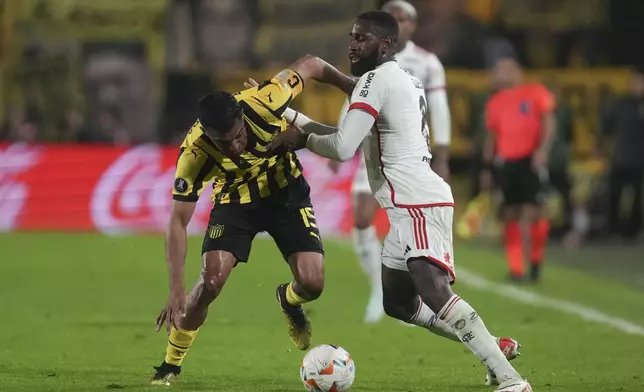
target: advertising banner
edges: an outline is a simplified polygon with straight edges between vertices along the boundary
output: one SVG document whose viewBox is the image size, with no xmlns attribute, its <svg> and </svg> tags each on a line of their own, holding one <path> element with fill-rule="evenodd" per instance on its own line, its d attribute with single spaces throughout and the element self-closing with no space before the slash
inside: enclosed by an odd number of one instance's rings
<svg viewBox="0 0 644 392">
<path fill-rule="evenodd" d="M 127 148 L 105 146 L 0 144 L 0 231 L 46 230 L 51 231 L 94 231 L 106 234 L 155 233 L 164 231 L 172 204 L 171 193 L 176 159 L 178 152 L 177 148 L 150 144 Z M 344 164 L 336 174 L 326 165 L 328 161 L 303 150 L 299 155 L 312 190 L 312 198 L 318 224 L 323 234 L 340 235 L 350 234 L 352 226 L 352 207 L 351 184 L 358 163 L 355 159 Z M 200 199 L 189 229 L 190 234 L 199 235 L 205 230 L 212 205 L 209 197 L 211 188 L 207 187 Z M 377 219 L 378 231 L 383 236 L 388 228 L 386 215 L 381 211 Z"/>
</svg>

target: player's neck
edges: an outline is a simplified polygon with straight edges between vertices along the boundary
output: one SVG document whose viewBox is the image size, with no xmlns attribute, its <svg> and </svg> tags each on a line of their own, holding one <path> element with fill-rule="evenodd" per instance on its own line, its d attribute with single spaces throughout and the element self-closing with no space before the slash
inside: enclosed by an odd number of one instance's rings
<svg viewBox="0 0 644 392">
<path fill-rule="evenodd" d="M 389 62 L 396 61 L 395 58 L 395 54 L 392 54 L 382 58 L 380 62 L 378 62 L 377 67 L 378 67 Z"/>
</svg>

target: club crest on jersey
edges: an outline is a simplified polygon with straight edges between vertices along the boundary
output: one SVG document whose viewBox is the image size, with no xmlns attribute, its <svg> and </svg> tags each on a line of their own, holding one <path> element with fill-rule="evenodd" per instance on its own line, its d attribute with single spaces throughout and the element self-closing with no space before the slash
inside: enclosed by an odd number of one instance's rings
<svg viewBox="0 0 644 392">
<path fill-rule="evenodd" d="M 215 225 L 209 226 L 208 231 L 208 235 L 211 239 L 215 239 L 220 237 L 223 235 L 224 231 L 224 225 L 220 225 L 219 224 Z"/>
<path fill-rule="evenodd" d="M 523 114 L 527 114 L 530 110 L 530 103 L 526 101 L 522 101 L 520 105 L 520 112 Z"/>
<path fill-rule="evenodd" d="M 188 183 L 185 179 L 181 178 L 176 178 L 174 182 L 174 188 L 176 192 L 181 193 L 185 193 L 188 189 Z"/>
</svg>

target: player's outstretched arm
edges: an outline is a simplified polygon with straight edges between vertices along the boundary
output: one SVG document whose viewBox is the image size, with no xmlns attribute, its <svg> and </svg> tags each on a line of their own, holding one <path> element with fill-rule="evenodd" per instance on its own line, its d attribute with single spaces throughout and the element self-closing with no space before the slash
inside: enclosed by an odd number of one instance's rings
<svg viewBox="0 0 644 392">
<path fill-rule="evenodd" d="M 184 276 L 183 271 L 187 250 L 187 227 L 193 215 L 196 206 L 196 202 L 187 202 L 174 200 L 170 219 L 166 233 L 166 259 L 168 267 L 171 289 L 184 289 Z"/>
<path fill-rule="evenodd" d="M 279 153 L 289 150 L 295 150 L 306 147 L 317 155 L 337 161 L 346 161 L 352 158 L 375 122 L 375 117 L 361 110 L 355 110 L 348 113 L 340 127 L 336 128 L 313 121 L 300 114 L 305 120 L 296 120 L 296 124 L 291 124 L 287 130 L 277 135 L 275 139 L 268 145 L 268 150 Z"/>
<path fill-rule="evenodd" d="M 298 73 L 305 84 L 308 80 L 312 79 L 318 82 L 333 85 L 347 94 L 351 94 L 356 84 L 357 79 L 344 74 L 328 63 L 316 56 L 306 54 L 299 58 L 295 63 L 291 64 L 288 68 Z"/>
<path fill-rule="evenodd" d="M 196 206 L 196 202 L 189 202 L 174 200 L 169 222 L 166 232 L 166 259 L 169 275 L 170 291 L 170 295 L 167 306 L 161 313 L 157 319 L 157 332 L 165 321 L 168 331 L 171 325 L 176 325 L 175 320 L 185 315 L 185 310 L 186 294 L 184 284 L 184 268 L 187 250 L 187 227 L 193 215 Z"/>
</svg>

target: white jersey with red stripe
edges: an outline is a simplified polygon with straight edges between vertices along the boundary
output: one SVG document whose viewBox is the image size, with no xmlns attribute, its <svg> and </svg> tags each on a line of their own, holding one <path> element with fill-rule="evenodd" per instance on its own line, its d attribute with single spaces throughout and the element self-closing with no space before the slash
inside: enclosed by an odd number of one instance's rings
<svg viewBox="0 0 644 392">
<path fill-rule="evenodd" d="M 349 110 L 362 109 L 375 118 L 376 122 L 372 130 L 362 144 L 370 187 L 375 198 L 383 208 L 422 208 L 436 206 L 453 206 L 453 198 L 449 185 L 430 168 L 431 156 L 426 118 L 427 104 L 423 85 L 421 81 L 407 72 L 395 61 L 389 61 L 362 76 L 352 94 Z"/>
<path fill-rule="evenodd" d="M 446 81 L 444 68 L 437 56 L 408 41 L 403 50 L 397 53 L 395 57 L 400 66 L 423 83 L 425 90 L 426 102 L 429 110 L 432 115 L 438 114 L 442 109 L 446 112 L 444 116 L 448 117 L 446 124 L 432 124 L 435 135 L 442 136 L 438 140 L 445 144 L 445 140 L 450 140 L 449 129 L 449 109 L 443 109 L 440 104 L 440 99 L 436 100 L 431 100 L 432 93 L 439 94 L 444 92 Z M 354 194 L 359 193 L 370 193 L 370 189 L 365 162 L 362 158 L 352 184 L 352 191 Z M 342 109 L 338 124 L 341 124 L 348 109 L 349 105 L 348 99 Z M 438 129 L 441 127 L 446 129 Z"/>
</svg>

